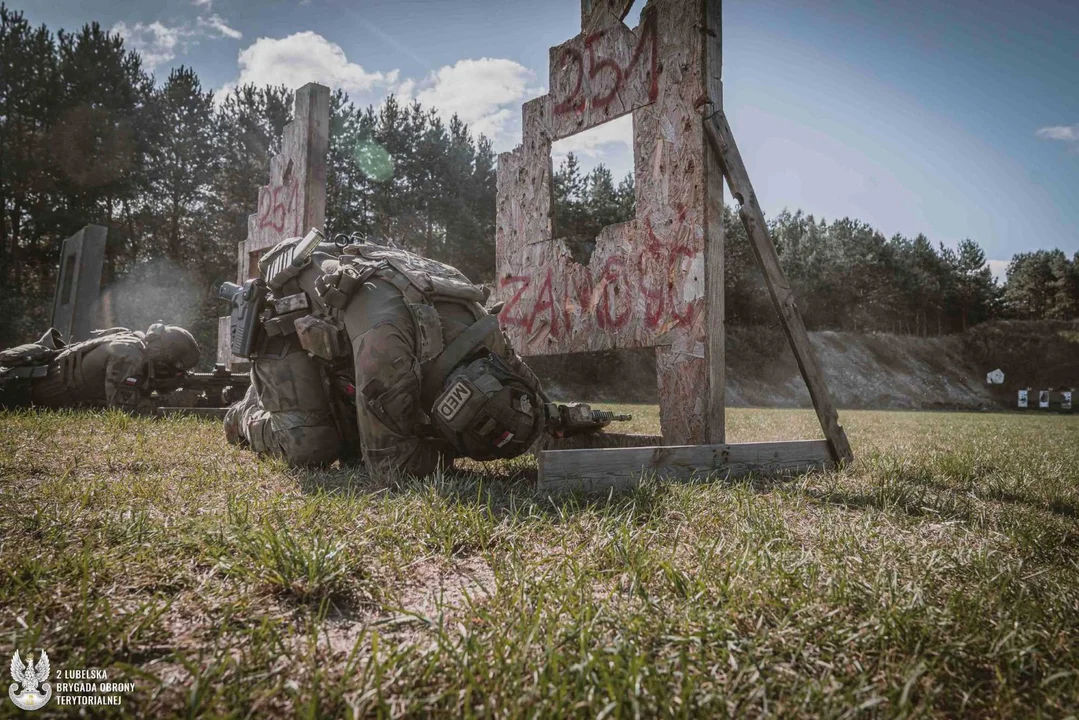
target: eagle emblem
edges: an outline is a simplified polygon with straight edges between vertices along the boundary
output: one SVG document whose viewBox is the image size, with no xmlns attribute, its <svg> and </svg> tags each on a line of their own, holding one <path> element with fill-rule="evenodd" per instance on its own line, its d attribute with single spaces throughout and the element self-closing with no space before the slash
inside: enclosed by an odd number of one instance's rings
<svg viewBox="0 0 1079 720">
<path fill-rule="evenodd" d="M 11 677 L 15 682 L 9 686 L 9 696 L 13 703 L 22 709 L 29 711 L 39 709 L 47 703 L 53 694 L 51 684 L 47 682 L 50 672 L 50 663 L 46 652 L 42 650 L 35 665 L 33 658 L 29 654 L 25 664 L 16 649 L 10 664 Z M 21 684 L 22 692 L 16 692 Z"/>
</svg>

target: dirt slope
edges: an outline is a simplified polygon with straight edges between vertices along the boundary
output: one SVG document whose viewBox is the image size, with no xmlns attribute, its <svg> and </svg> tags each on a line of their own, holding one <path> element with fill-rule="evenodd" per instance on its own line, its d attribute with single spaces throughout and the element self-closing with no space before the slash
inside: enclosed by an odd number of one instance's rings
<svg viewBox="0 0 1079 720">
<path fill-rule="evenodd" d="M 1079 387 L 1079 323 L 1010 321 L 983 324 L 959 335 L 930 338 L 876 334 L 813 332 L 810 337 L 824 367 L 828 383 L 839 407 L 915 409 L 986 409 L 1013 406 L 1016 390 L 1025 386 L 1038 389 Z M 779 327 L 732 327 L 727 333 L 727 398 L 729 406 L 784 407 L 810 406 L 810 399 Z M 650 350 L 528 359 L 558 398 L 637 402 L 654 402 L 656 398 L 654 359 Z M 985 374 L 998 367 L 1005 371 L 1006 384 L 992 387 L 985 385 Z"/>
</svg>

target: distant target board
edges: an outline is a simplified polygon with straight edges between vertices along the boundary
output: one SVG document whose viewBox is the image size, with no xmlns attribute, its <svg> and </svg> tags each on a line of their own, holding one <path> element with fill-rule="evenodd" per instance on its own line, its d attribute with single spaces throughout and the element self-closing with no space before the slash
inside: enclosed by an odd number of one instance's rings
<svg viewBox="0 0 1079 720">
<path fill-rule="evenodd" d="M 1073 412 L 1073 400 L 1074 390 L 1059 391 L 1053 390 L 1038 390 L 1036 399 L 1037 403 L 1036 408 L 1044 410 L 1053 410 L 1068 413 Z M 1022 389 L 1018 391 L 1017 406 L 1020 410 L 1035 407 L 1033 403 L 1035 399 L 1033 395 L 1035 391 L 1028 389 Z"/>
</svg>

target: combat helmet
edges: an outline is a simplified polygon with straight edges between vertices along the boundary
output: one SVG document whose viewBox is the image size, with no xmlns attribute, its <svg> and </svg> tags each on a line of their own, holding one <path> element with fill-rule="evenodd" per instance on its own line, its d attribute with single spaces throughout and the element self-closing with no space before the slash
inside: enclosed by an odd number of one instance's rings
<svg viewBox="0 0 1079 720">
<path fill-rule="evenodd" d="M 484 351 L 482 356 L 461 364 L 449 374 L 431 410 L 432 421 L 439 432 L 463 455 L 480 461 L 516 457 L 528 451 L 545 426 L 543 398 L 523 378 L 516 374 L 504 359 L 492 352 Z"/>
<path fill-rule="evenodd" d="M 199 346 L 193 336 L 186 329 L 161 323 L 154 323 L 146 332 L 144 338 L 151 362 L 158 366 L 165 366 L 173 370 L 182 372 L 194 368 L 197 364 L 201 354 Z"/>
</svg>

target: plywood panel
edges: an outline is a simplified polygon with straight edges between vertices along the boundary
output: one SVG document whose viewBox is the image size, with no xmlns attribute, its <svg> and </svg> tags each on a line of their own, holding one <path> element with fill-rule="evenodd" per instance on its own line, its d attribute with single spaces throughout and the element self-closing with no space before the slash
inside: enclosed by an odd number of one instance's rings
<svg viewBox="0 0 1079 720">
<path fill-rule="evenodd" d="M 257 211 L 248 218 L 248 238 L 238 245 L 236 280 L 239 284 L 256 275 L 258 256 L 284 239 L 305 235 L 312 227 L 322 229 L 325 221 L 326 183 L 329 125 L 329 88 L 310 82 L 295 92 L 294 119 L 284 127 L 281 152 L 271 158 L 269 183 L 259 189 Z M 232 368 L 235 362 L 230 354 L 227 333 L 224 341 L 219 334 L 217 362 Z M 228 328 L 220 318 L 218 328 Z"/>
<path fill-rule="evenodd" d="M 708 378 L 705 359 L 705 197 L 704 142 L 699 109 L 707 92 L 702 72 L 704 3 L 699 0 L 655 0 L 646 7 L 638 29 L 631 31 L 621 23 L 625 2 L 597 2 L 583 9 L 583 33 L 551 50 L 551 93 L 523 105 L 523 144 L 499 157 L 496 232 L 496 296 L 507 303 L 499 318 L 514 344 L 524 356 L 637 347 L 657 347 L 663 433 L 670 443 L 702 443 Z M 587 265 L 575 262 L 564 240 L 551 237 L 551 142 L 629 112 L 633 113 L 637 216 L 631 221 L 603 229 Z"/>
<path fill-rule="evenodd" d="M 322 228 L 325 220 L 326 174 L 329 116 L 329 88 L 310 82 L 295 92 L 294 119 L 284 128 L 281 151 L 271 159 L 269 184 L 260 188 L 257 212 L 249 216 L 248 233 L 245 250 L 250 253 L 271 248 L 283 239 L 304 235 L 311 227 Z"/>
</svg>

